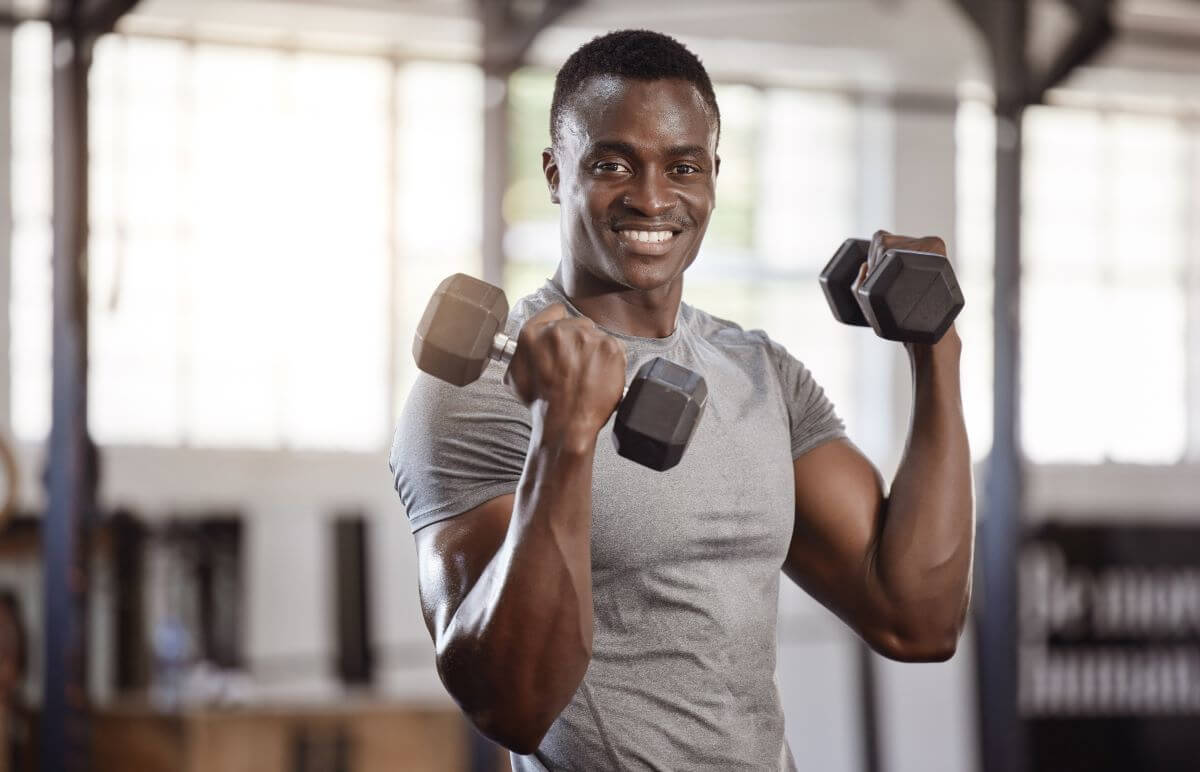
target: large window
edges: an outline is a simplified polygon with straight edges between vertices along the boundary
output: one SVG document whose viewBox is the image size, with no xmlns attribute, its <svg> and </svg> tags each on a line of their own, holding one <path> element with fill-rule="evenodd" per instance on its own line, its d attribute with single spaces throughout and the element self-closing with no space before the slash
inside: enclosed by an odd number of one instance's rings
<svg viewBox="0 0 1200 772">
<path fill-rule="evenodd" d="M 387 442 L 393 418 L 415 375 L 410 352 L 412 333 L 432 289 L 447 273 L 479 271 L 483 79 L 474 65 L 393 61 L 377 56 L 332 56 L 276 49 L 108 35 L 98 47 L 91 80 L 91 429 L 100 443 L 376 450 Z M 764 329 L 810 367 L 854 432 L 857 418 L 854 372 L 858 333 L 833 321 L 815 278 L 831 254 L 857 224 L 861 117 L 853 100 L 834 94 L 719 83 L 723 122 L 717 205 L 701 255 L 689 275 L 684 300 L 747 327 Z M 28 23 L 16 30 L 14 108 L 13 416 L 16 432 L 28 441 L 44 439 L 49 426 L 50 212 L 49 31 Z M 502 203 L 508 224 L 506 288 L 513 299 L 541 285 L 559 259 L 558 210 L 548 201 L 539 154 L 547 144 L 552 74 L 529 68 L 511 78 L 511 184 Z"/>
<path fill-rule="evenodd" d="M 437 274 L 477 264 L 477 128 L 460 120 L 479 106 L 476 69 L 464 65 L 396 65 L 385 59 L 106 36 L 97 48 L 91 80 L 91 428 L 100 443 L 376 449 L 387 441 L 396 395 L 413 376 L 407 345 L 413 326 Z M 17 28 L 14 41 L 13 254 L 13 420 L 17 435 L 37 442 L 49 427 L 50 201 L 49 31 L 28 23 Z"/>
<path fill-rule="evenodd" d="M 1028 110 L 1025 127 L 1021 398 L 1023 406 L 1022 443 L 1034 462 L 1098 462 L 1175 463 L 1188 451 L 1188 412 L 1200 408 L 1200 393 L 1188 392 L 1186 369 L 1190 357 L 1200 356 L 1188 340 L 1186 276 L 1200 264 L 1194 203 L 1200 195 L 1200 180 L 1194 175 L 1198 133 L 1180 117 L 1107 109 L 1041 107 Z M 964 108 L 960 151 L 964 180 L 960 239 L 965 247 L 990 257 L 991 211 L 991 120 L 983 107 Z"/>
</svg>

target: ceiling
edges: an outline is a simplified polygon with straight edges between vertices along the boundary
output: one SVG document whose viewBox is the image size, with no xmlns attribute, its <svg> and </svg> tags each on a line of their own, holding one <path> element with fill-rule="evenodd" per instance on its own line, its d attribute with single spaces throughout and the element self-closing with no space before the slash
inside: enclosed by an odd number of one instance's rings
<svg viewBox="0 0 1200 772">
<path fill-rule="evenodd" d="M 611 29 L 631 27 L 655 28 L 680 38 L 697 52 L 717 79 L 770 83 L 799 83 L 934 95 L 954 95 L 967 84 L 987 84 L 987 55 L 977 33 L 952 0 L 657 0 L 585 0 L 539 36 L 528 56 L 532 63 L 555 66 L 585 39 Z M 122 30 L 147 34 L 431 58 L 478 59 L 479 52 L 478 0 L 143 0 L 121 23 Z M 1120 89 L 1200 96 L 1200 0 L 1116 0 L 1117 38 L 1102 55 L 1074 75 L 1069 85 L 1092 90 Z M 1034 0 L 1032 56 L 1043 58 L 1071 29 L 1074 22 L 1059 0 Z M 26 10 L 46 0 L 9 0 Z"/>
</svg>

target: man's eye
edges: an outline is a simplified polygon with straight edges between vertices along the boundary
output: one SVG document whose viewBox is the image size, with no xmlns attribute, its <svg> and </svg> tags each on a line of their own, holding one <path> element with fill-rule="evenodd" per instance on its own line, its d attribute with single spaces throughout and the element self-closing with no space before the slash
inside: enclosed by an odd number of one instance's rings
<svg viewBox="0 0 1200 772">
<path fill-rule="evenodd" d="M 618 162 L 612 161 L 602 161 L 595 164 L 593 168 L 597 171 L 602 172 L 618 172 L 623 170 L 623 165 Z"/>
<path fill-rule="evenodd" d="M 701 169 L 691 164 L 676 164 L 673 168 L 674 173 L 686 175 L 699 173 Z"/>
</svg>

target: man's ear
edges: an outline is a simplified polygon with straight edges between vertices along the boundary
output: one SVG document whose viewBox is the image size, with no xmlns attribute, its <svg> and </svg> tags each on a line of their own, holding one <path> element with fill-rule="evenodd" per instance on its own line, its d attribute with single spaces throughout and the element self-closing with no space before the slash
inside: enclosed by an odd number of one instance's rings
<svg viewBox="0 0 1200 772">
<path fill-rule="evenodd" d="M 559 170 L 552 148 L 548 147 L 543 150 L 542 156 L 543 166 L 543 170 L 547 183 L 550 194 L 551 202 L 555 204 L 559 204 Z"/>
<path fill-rule="evenodd" d="M 721 159 L 718 153 L 715 156 L 715 162 L 714 177 L 718 176 L 720 171 Z"/>
</svg>

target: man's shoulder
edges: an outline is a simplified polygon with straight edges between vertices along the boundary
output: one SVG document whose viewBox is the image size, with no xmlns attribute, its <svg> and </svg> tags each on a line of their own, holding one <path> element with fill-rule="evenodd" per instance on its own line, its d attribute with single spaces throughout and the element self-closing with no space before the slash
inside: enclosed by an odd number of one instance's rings
<svg viewBox="0 0 1200 772">
<path fill-rule="evenodd" d="M 506 334 L 513 338 L 527 320 L 555 302 L 562 302 L 563 298 L 550 281 L 546 281 L 542 286 L 515 300 L 510 309 L 506 324 Z"/>
<path fill-rule="evenodd" d="M 682 320 L 696 335 L 719 347 L 751 346 L 758 347 L 769 347 L 772 341 L 762 329 L 746 329 L 737 322 L 720 317 L 690 304 L 683 303 Z"/>
</svg>

